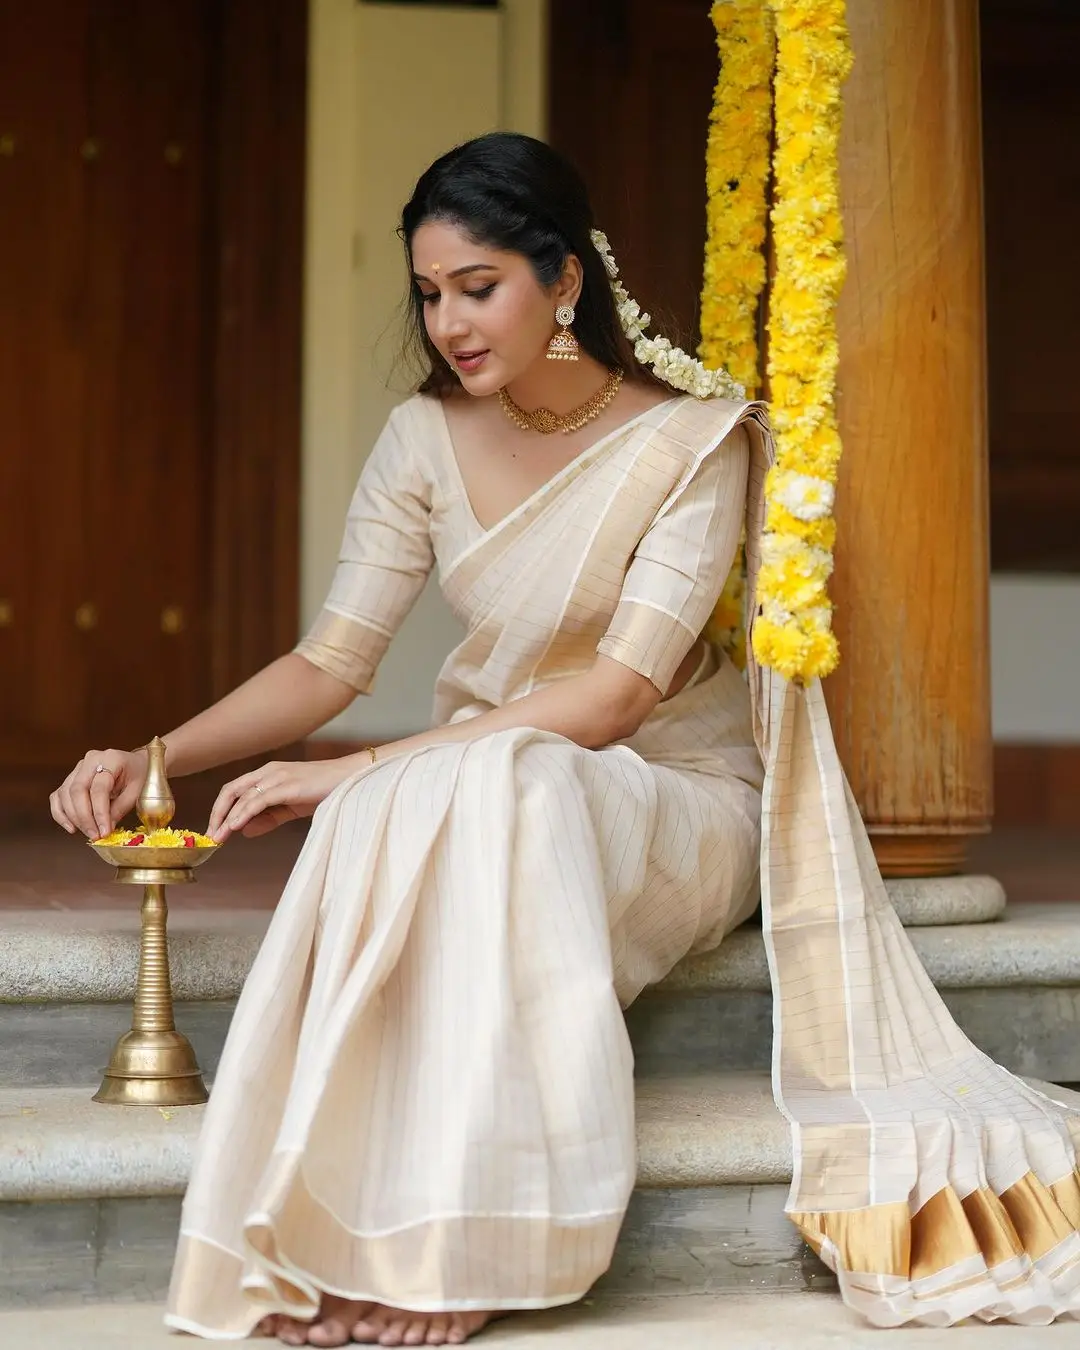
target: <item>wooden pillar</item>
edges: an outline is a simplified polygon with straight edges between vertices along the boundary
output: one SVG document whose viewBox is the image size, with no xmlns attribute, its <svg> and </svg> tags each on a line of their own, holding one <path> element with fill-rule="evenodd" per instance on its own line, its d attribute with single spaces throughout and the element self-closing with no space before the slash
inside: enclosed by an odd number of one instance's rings
<svg viewBox="0 0 1080 1350">
<path fill-rule="evenodd" d="M 841 174 L 849 271 L 840 306 L 840 421 L 844 452 L 838 498 L 839 533 L 833 594 L 843 664 L 825 684 L 840 752 L 885 875 L 940 875 L 962 870 L 967 837 L 988 829 L 993 805 L 988 632 L 988 520 L 983 249 L 977 0 L 848 0 L 855 64 L 846 88 Z"/>
</svg>

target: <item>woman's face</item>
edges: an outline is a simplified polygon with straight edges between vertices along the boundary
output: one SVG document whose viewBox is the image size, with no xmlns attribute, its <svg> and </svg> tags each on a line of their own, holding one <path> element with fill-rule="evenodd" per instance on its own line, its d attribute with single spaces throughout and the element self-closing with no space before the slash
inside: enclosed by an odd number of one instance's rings
<svg viewBox="0 0 1080 1350">
<path fill-rule="evenodd" d="M 418 227 L 412 238 L 414 278 L 422 297 L 426 329 L 433 343 L 469 393 L 478 396 L 489 395 L 513 382 L 546 357 L 547 345 L 556 328 L 554 313 L 559 304 L 574 303 L 580 291 L 580 267 L 575 258 L 569 258 L 567 272 L 551 289 L 540 285 L 528 260 L 521 254 L 493 249 L 473 242 L 457 225 L 432 220 Z"/>
</svg>

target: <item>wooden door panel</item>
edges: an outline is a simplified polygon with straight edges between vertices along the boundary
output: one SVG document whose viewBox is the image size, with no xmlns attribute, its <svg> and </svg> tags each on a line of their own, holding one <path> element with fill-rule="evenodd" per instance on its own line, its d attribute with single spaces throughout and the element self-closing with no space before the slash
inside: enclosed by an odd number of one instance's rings
<svg viewBox="0 0 1080 1350">
<path fill-rule="evenodd" d="M 552 0 L 549 128 L 551 142 L 575 163 L 586 178 L 600 225 L 608 233 L 629 290 L 656 319 L 653 328 L 692 349 L 698 337 L 705 230 L 705 153 L 709 113 L 718 70 L 715 34 L 707 5 L 694 0 L 600 0 L 585 7 L 576 0 Z"/>
<path fill-rule="evenodd" d="M 1075 354 L 1080 345 L 1080 295 L 1072 255 L 1080 228 L 1080 82 L 1080 14 L 1073 3 L 1033 6 L 1014 0 L 985 0 L 981 13 L 991 484 L 991 554 L 994 570 L 1080 571 L 1080 534 L 1075 526 L 1080 506 L 1080 437 L 1077 433 Z"/>
<path fill-rule="evenodd" d="M 209 477 L 209 398 L 212 367 L 212 249 L 208 99 L 216 33 L 212 5 L 191 0 L 157 0 L 153 6 L 133 6 L 125 0 L 96 0 L 91 48 L 91 111 L 102 149 L 91 176 L 89 265 L 92 391 L 89 401 L 88 458 L 107 471 L 91 477 L 83 505 L 89 530 L 85 585 L 98 599 L 100 618 L 89 668 L 88 717 L 97 741 L 132 744 L 189 716 L 208 700 L 208 555 L 212 510 L 205 488 Z"/>
<path fill-rule="evenodd" d="M 86 35 L 89 19 L 89 0 L 44 0 L 31 6 L 7 0 L 0 7 L 0 136 L 9 137 L 0 158 L 0 218 L 3 222 L 0 280 L 0 596 L 7 604 L 0 642 L 0 758 L 18 748 L 47 758 L 81 729 L 85 721 L 85 645 L 75 623 L 81 561 L 85 375 L 85 273 L 86 165 L 79 152 L 86 135 Z"/>
<path fill-rule="evenodd" d="M 47 791 L 90 744 L 134 743 L 183 719 L 289 647 L 296 637 L 298 578 L 300 375 L 307 0 L 0 0 L 0 729 L 0 811 L 42 817 Z M 80 629 L 74 615 L 82 603 L 95 621 Z"/>
</svg>

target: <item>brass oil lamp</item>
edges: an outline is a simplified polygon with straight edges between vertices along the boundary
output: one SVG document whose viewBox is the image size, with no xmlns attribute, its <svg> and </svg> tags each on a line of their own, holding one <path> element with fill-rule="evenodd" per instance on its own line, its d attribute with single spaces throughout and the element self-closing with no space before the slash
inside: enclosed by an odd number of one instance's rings
<svg viewBox="0 0 1080 1350">
<path fill-rule="evenodd" d="M 209 1099 L 191 1042 L 175 1027 L 167 938 L 166 885 L 194 883 L 194 869 L 206 861 L 216 848 L 109 845 L 91 844 L 98 855 L 115 866 L 117 883 L 142 886 L 140 956 L 131 1030 L 121 1036 L 114 1047 L 101 1086 L 92 1099 L 98 1103 L 163 1107 L 200 1104 Z M 165 743 L 157 737 L 148 746 L 148 771 L 136 806 L 143 832 L 166 828 L 173 818 L 175 803 L 164 768 Z"/>
</svg>

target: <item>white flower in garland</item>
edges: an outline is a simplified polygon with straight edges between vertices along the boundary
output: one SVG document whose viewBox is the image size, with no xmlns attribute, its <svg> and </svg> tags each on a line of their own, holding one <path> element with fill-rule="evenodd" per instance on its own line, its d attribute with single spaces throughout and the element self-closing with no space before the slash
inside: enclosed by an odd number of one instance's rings
<svg viewBox="0 0 1080 1350">
<path fill-rule="evenodd" d="M 635 356 L 642 364 L 651 366 L 658 377 L 672 387 L 701 399 L 718 396 L 740 402 L 745 398 L 745 389 L 724 370 L 711 370 L 663 337 L 647 337 L 646 332 L 651 316 L 643 312 L 618 279 L 619 270 L 606 236 L 602 231 L 594 230 L 591 234 L 592 242 L 600 254 L 610 281 L 621 325 L 628 339 L 634 343 Z"/>
<path fill-rule="evenodd" d="M 835 485 L 828 480 L 815 476 L 790 471 L 776 473 L 771 490 L 771 498 L 798 520 L 808 522 L 824 519 L 832 514 L 835 501 Z"/>
</svg>

